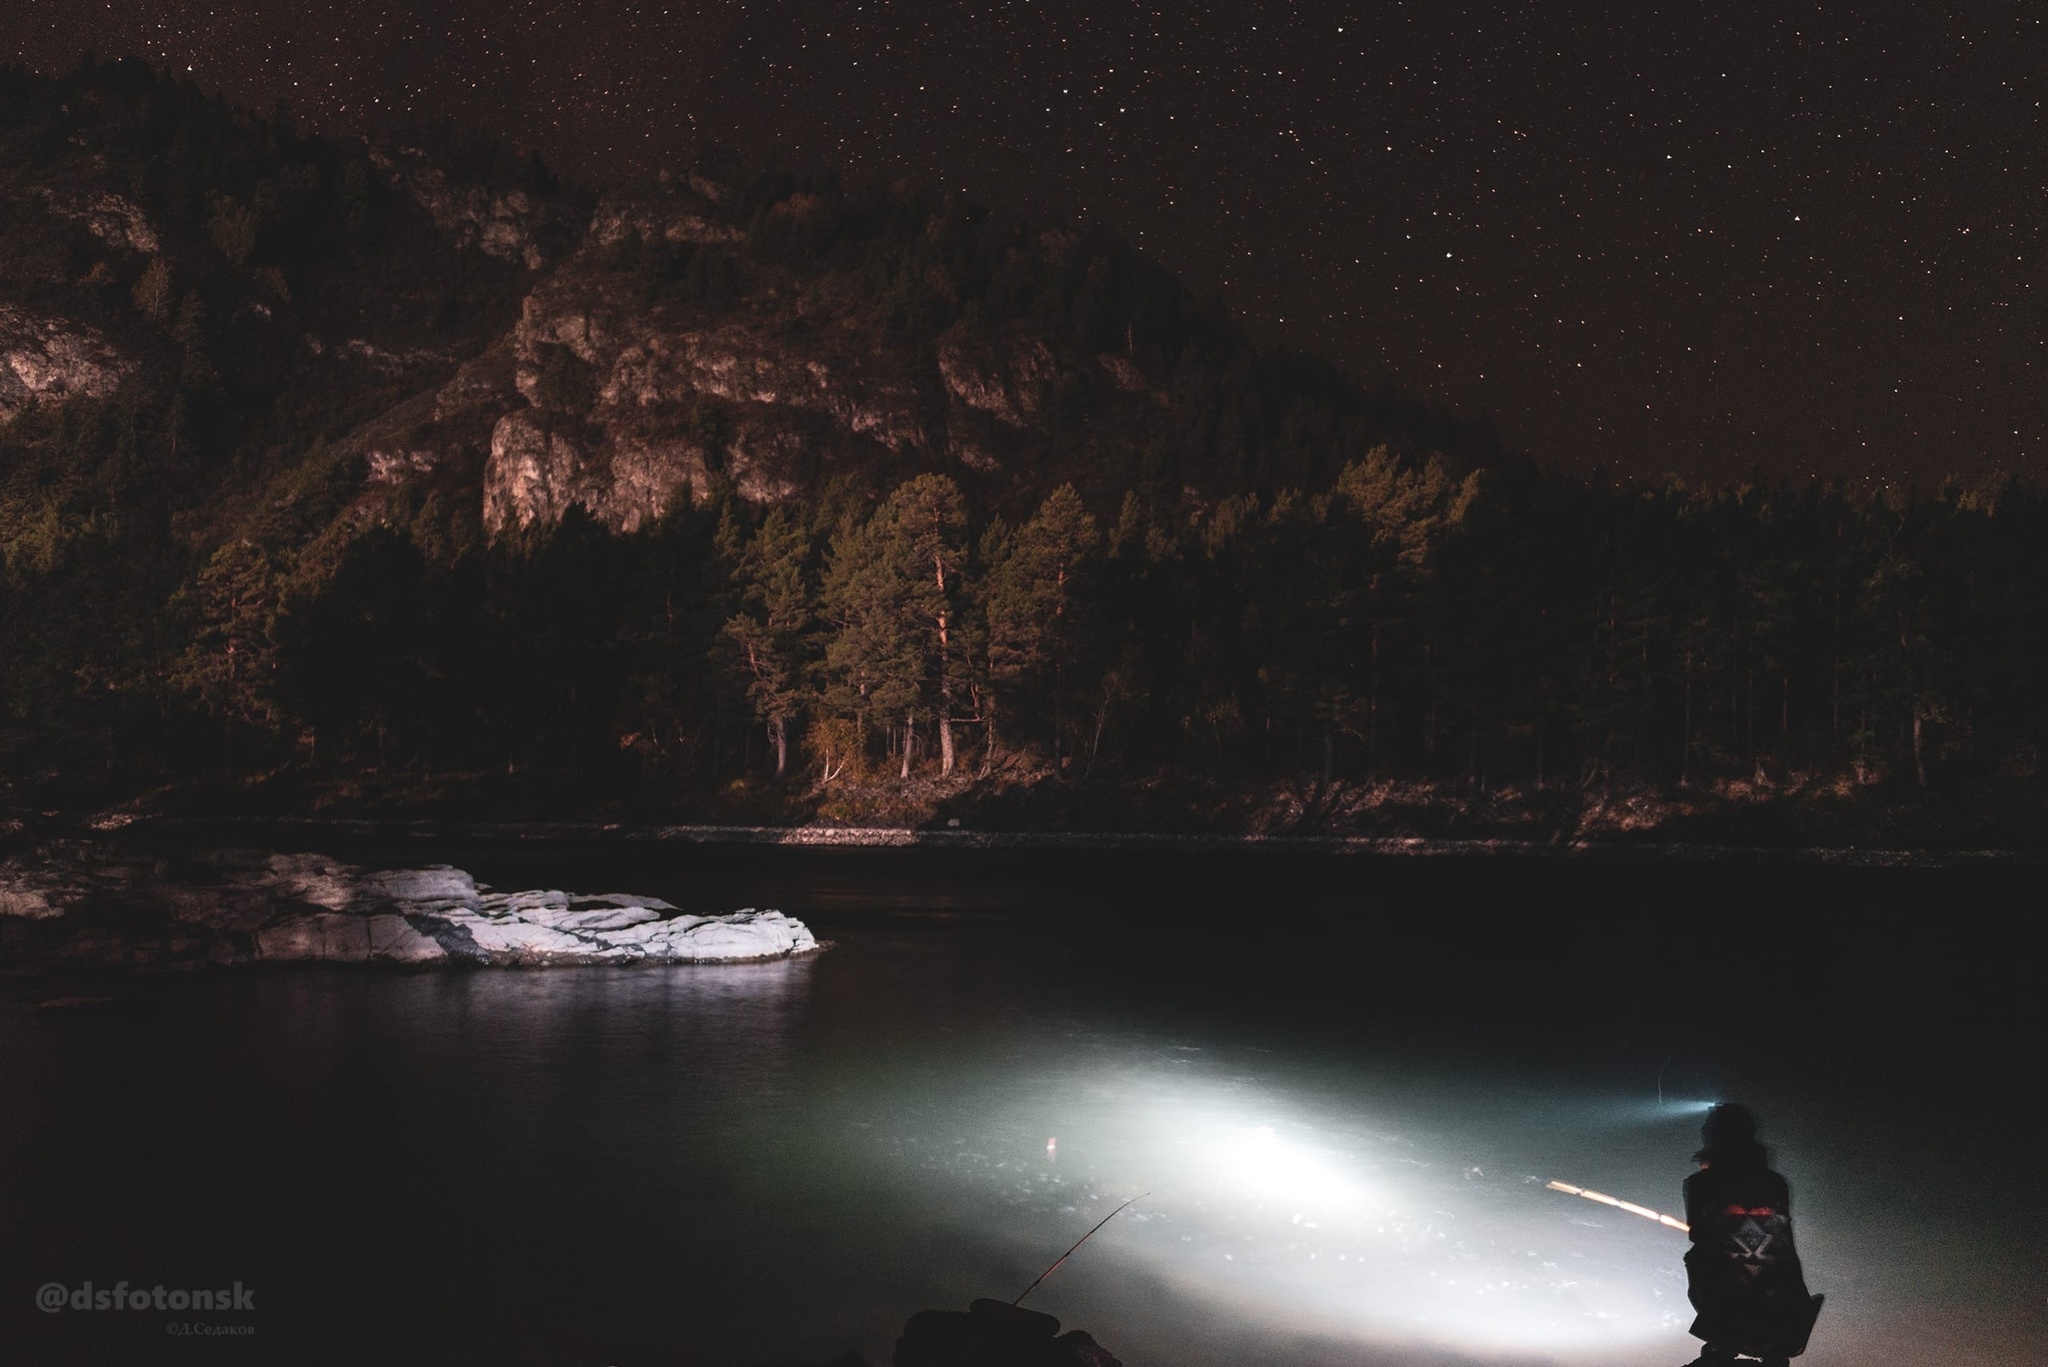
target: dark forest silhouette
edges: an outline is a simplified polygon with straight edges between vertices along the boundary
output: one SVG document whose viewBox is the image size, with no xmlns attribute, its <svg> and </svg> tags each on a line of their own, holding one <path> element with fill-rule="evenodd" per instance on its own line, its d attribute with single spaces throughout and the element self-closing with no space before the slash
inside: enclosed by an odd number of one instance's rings
<svg viewBox="0 0 2048 1367">
<path fill-rule="evenodd" d="M 795 793 L 945 777 L 958 784 L 1023 775 L 1109 785 L 1180 773 L 1232 784 L 1424 783 L 1471 791 L 1777 784 L 1816 774 L 1849 790 L 2035 800 L 2048 706 L 2048 498 L 2024 481 L 1906 490 L 1758 480 L 1737 489 L 1635 483 L 1547 470 L 1499 451 L 1488 432 L 1359 390 L 1310 359 L 1255 352 L 1236 328 L 1122 244 L 1090 238 L 1060 266 L 1019 266 L 1018 234 L 924 192 L 773 171 L 745 180 L 735 212 L 755 225 L 744 250 L 859 280 L 890 327 L 920 337 L 968 313 L 1025 321 L 1076 354 L 1114 348 L 1173 380 L 1172 438 L 1104 456 L 1082 384 L 1047 382 L 1043 463 L 1028 472 L 880 466 L 763 507 L 720 485 L 628 536 L 573 510 L 559 524 L 485 536 L 473 486 L 408 486 L 366 503 L 362 460 L 334 443 L 393 393 L 278 361 L 248 331 L 249 306 L 311 318 L 340 299 L 389 298 L 456 334 L 517 313 L 517 273 L 473 254 L 428 258 L 358 145 L 305 136 L 130 63 L 49 78 L 0 73 L 0 164 L 15 181 L 62 172 L 84 135 L 172 241 L 150 265 L 109 271 L 86 243 L 9 245 L 10 286 L 138 341 L 147 363 L 117 396 L 26 409 L 0 432 L 0 772 L 24 783 L 90 774 L 121 788 L 256 772 L 508 772 L 703 796 L 744 777 Z M 424 130 L 447 164 L 478 180 L 583 203 L 530 158 L 444 130 Z M 649 285 L 717 302 L 745 257 L 636 243 Z M 766 210 L 799 192 L 829 206 L 791 228 Z M 571 411 L 580 377 L 565 364 L 538 402 Z"/>
</svg>

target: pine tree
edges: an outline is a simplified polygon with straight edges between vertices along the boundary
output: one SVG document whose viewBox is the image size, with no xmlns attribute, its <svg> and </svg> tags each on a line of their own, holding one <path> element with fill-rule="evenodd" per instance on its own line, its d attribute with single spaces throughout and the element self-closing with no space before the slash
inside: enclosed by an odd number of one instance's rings
<svg viewBox="0 0 2048 1367">
<path fill-rule="evenodd" d="M 905 559 L 895 527 L 880 511 L 865 521 L 852 523 L 833 539 L 821 587 L 822 612 L 830 626 L 820 668 L 825 681 L 821 699 L 826 710 L 866 728 L 877 725 L 891 731 L 897 716 L 914 721 L 921 695 L 922 670 L 912 624 L 902 607 L 906 588 L 901 568 Z M 903 773 L 907 778 L 911 738 L 907 725 L 903 739 Z"/>
<path fill-rule="evenodd" d="M 1436 624 L 1442 613 L 1430 612 L 1424 602 L 1437 587 L 1432 573 L 1434 555 L 1447 536 L 1469 518 L 1480 491 L 1477 474 L 1455 477 L 1433 456 L 1418 469 L 1405 465 L 1382 444 L 1339 472 L 1334 491 L 1333 521 L 1364 536 L 1350 554 L 1348 574 L 1340 572 L 1337 593 L 1345 619 L 1353 622 L 1352 640 L 1361 648 L 1346 672 L 1364 675 L 1363 722 L 1371 771 L 1378 777 L 1393 637 L 1405 626 L 1421 637 L 1421 653 L 1406 702 L 1422 711 L 1425 764 L 1434 752 Z M 1357 692 L 1339 685 L 1325 687 L 1322 721 L 1327 735 L 1339 726 Z"/>
<path fill-rule="evenodd" d="M 828 706 L 893 729 L 895 718 L 903 719 L 900 775 L 908 779 L 917 721 L 928 714 L 937 722 L 943 773 L 951 774 L 956 760 L 953 723 L 963 718 L 957 704 L 969 691 L 971 654 L 962 609 L 967 597 L 964 579 L 966 517 L 959 489 L 945 476 L 923 475 L 898 487 L 870 519 L 836 538 L 823 585 L 824 613 L 834 626 L 825 651 Z"/>
<path fill-rule="evenodd" d="M 803 652 L 815 619 L 806 573 L 810 542 L 805 527 L 784 508 L 773 509 L 737 557 L 734 573 L 743 607 L 724 624 L 723 635 L 729 647 L 736 648 L 748 679 L 747 692 L 758 720 L 765 724 L 776 755 L 776 774 L 779 779 L 787 769 L 790 724 L 801 712 L 805 695 L 802 682 Z"/>
<path fill-rule="evenodd" d="M 988 739 L 984 772 L 996 746 L 997 702 L 1008 688 L 1034 685 L 1048 693 L 1052 715 L 1052 760 L 1058 773 L 1062 748 L 1066 673 L 1076 649 L 1075 607 L 1080 577 L 1101 540 L 1099 528 L 1070 483 L 1049 494 L 1032 519 L 1012 533 L 998 524 L 983 541 L 987 580 L 984 591 L 990 688 L 984 708 Z"/>
<path fill-rule="evenodd" d="M 173 682 L 196 697 L 206 711 L 222 720 L 224 756 L 234 723 L 270 730 L 278 720 L 273 696 L 277 653 L 272 635 L 279 609 L 279 574 L 270 553 L 246 538 L 224 544 L 209 559 L 190 588 L 179 595 L 195 612 L 198 625 L 173 677 Z"/>
<path fill-rule="evenodd" d="M 902 571 L 913 586 L 905 605 L 923 639 L 924 669 L 930 691 L 935 695 L 942 775 L 952 775 L 957 760 L 953 728 L 966 687 L 970 660 L 961 609 L 967 598 L 963 572 L 966 560 L 966 514 L 960 490 L 951 479 L 941 475 L 922 475 L 897 488 L 882 512 L 894 518 L 902 553 L 907 557 Z"/>
</svg>

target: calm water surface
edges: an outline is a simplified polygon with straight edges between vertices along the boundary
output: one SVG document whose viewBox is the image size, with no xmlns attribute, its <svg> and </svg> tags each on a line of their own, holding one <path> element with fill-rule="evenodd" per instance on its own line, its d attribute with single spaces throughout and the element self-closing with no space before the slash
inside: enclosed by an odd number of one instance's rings
<svg viewBox="0 0 2048 1367">
<path fill-rule="evenodd" d="M 1095 1334 L 1127 1363 L 1685 1363 L 1692 1356 L 1678 1233 L 1542 1188 L 1553 1177 L 1674 1211 L 1704 1101 L 1737 1096 L 1757 1106 L 1794 1196 L 1809 1280 L 1830 1302 L 1807 1363 L 1973 1366 L 2041 1361 L 2044 1211 L 2029 1100 L 2041 1083 L 2039 997 L 2004 931 L 2028 880 L 1989 875 L 1051 855 L 367 847 L 332 851 L 384 863 L 456 862 L 498 885 L 654 892 L 696 911 L 779 904 L 833 942 L 815 959 L 765 965 L 404 975 L 352 970 L 241 973 L 123 986 L 106 1005 L 39 1009 L 35 993 L 0 999 L 0 1360 L 30 1362 L 820 1363 L 850 1347 L 880 1364 L 912 1310 L 1016 1293 L 1117 1202 L 1148 1192 L 1033 1295 L 1031 1303 Z M 254 1287 L 254 1309 L 218 1315 L 35 1311 L 36 1286 L 138 1285 Z M 171 1338 L 169 1320 L 253 1324 L 252 1338 Z"/>
</svg>

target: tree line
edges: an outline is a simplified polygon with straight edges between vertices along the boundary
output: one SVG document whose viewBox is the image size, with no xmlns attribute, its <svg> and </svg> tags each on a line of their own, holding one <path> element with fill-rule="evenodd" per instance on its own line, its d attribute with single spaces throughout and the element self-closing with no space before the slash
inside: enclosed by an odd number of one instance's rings
<svg viewBox="0 0 2048 1367">
<path fill-rule="evenodd" d="M 1484 789 L 1782 779 L 1798 771 L 1925 789 L 2035 782 L 2044 715 L 2043 586 L 2048 500 L 2013 482 L 1909 496 L 1858 496 L 1835 486 L 1637 489 L 1528 469 L 1454 470 L 1375 449 L 1324 488 L 1150 507 L 1133 491 L 1114 508 L 1092 508 L 1064 485 L 1015 522 L 976 509 L 948 475 L 930 472 L 841 505 L 822 495 L 759 509 L 728 496 L 679 510 L 650 532 L 618 538 L 584 517 L 438 562 L 402 529 L 380 525 L 348 543 L 316 580 L 248 539 L 220 546 L 168 609 L 182 637 L 107 693 L 102 713 L 126 713 L 70 737 L 87 750 L 130 737 L 158 763 L 560 771 L 690 787 L 751 777 L 806 788 L 1020 774 L 1119 783 L 1170 770 L 1236 781 L 1430 782 Z"/>
</svg>

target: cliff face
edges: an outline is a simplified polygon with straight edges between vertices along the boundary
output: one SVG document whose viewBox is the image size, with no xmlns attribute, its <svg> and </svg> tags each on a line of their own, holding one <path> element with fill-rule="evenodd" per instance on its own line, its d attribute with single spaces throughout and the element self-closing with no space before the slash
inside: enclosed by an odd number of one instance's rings
<svg viewBox="0 0 2048 1367">
<path fill-rule="evenodd" d="M 727 219 L 722 188 L 701 179 L 632 187 L 601 200 L 575 251 L 533 282 L 514 325 L 436 392 L 431 426 L 402 455 L 366 428 L 373 468 L 481 466 L 483 521 L 492 532 L 554 522 L 576 504 L 616 531 L 631 532 L 723 479 L 746 500 L 772 503 L 840 471 L 964 467 L 991 477 L 1033 482 L 1049 451 L 1048 392 L 1064 376 L 1090 390 L 1093 426 L 1105 432 L 1155 423 L 1165 400 L 1126 357 L 1062 358 L 1029 324 L 956 321 L 932 339 L 892 332 L 856 280 L 831 270 L 803 271 L 747 253 L 748 232 Z M 687 271 L 717 273 L 713 287 L 671 279 L 680 255 Z M 768 217 L 794 212 L 785 200 L 769 207 Z"/>
<path fill-rule="evenodd" d="M 64 169 L 39 178 L 0 178 L 0 424 L 30 409 L 80 397 L 103 398 L 111 395 L 137 370 L 135 356 L 108 335 L 97 300 L 115 281 L 113 262 L 140 271 L 160 251 L 156 233 L 141 208 L 92 177 Z"/>
<path fill-rule="evenodd" d="M 1109 238 L 990 220 L 974 205 L 908 189 L 766 173 L 669 176 L 588 196 L 566 190 L 531 159 L 449 135 L 376 147 L 301 138 L 286 125 L 229 109 L 156 72 L 92 67 L 60 82 L 15 74 L 0 116 L 0 443 L 37 444 L 20 419 L 95 402 L 200 466 L 178 476 L 195 503 L 283 501 L 311 452 L 354 480 L 352 527 L 424 498 L 493 537 L 558 521 L 574 507 L 627 534 L 721 488 L 766 504 L 836 479 L 875 489 L 919 471 L 944 470 L 1012 510 L 1069 481 L 1112 512 L 1123 491 L 1229 493 L 1251 480 L 1314 483 L 1382 435 L 1370 400 L 1326 371 L 1282 378 L 1217 311 L 1195 304 L 1169 275 Z M 1314 448 L 1326 470 L 1289 470 L 1274 456 Z"/>
<path fill-rule="evenodd" d="M 307 446 L 398 422 L 505 334 L 523 292 L 577 246 L 587 214 L 568 197 L 479 179 L 446 154 L 403 145 L 383 150 L 301 140 L 284 127 L 227 109 L 187 88 L 135 68 L 92 68 L 61 83 L 13 72 L 0 75 L 0 478 L 14 475 L 76 413 L 87 462 L 98 415 L 124 411 L 123 423 L 199 460 L 184 490 L 197 500 L 246 492 L 211 482 L 234 461 L 259 485 L 293 465 Z M 388 448 L 365 462 L 369 489 L 423 473 L 429 452 L 411 451 L 395 470 Z"/>
<path fill-rule="evenodd" d="M 577 501 L 612 527 L 627 531 L 663 514 L 685 490 L 704 494 L 714 476 L 729 479 L 741 496 L 761 502 L 785 497 L 832 464 L 929 450 L 932 444 L 920 415 L 920 358 L 877 335 L 855 300 L 834 298 L 790 272 L 762 268 L 721 244 L 743 240 L 738 230 L 715 221 L 715 205 L 691 193 L 643 195 L 601 205 L 583 249 L 531 292 L 508 339 L 515 395 L 492 396 L 506 410 L 493 427 L 484 490 L 486 524 L 494 528 L 555 519 Z M 638 247 L 648 240 L 703 245 L 732 276 L 721 297 L 706 301 L 651 287 Z"/>
</svg>

